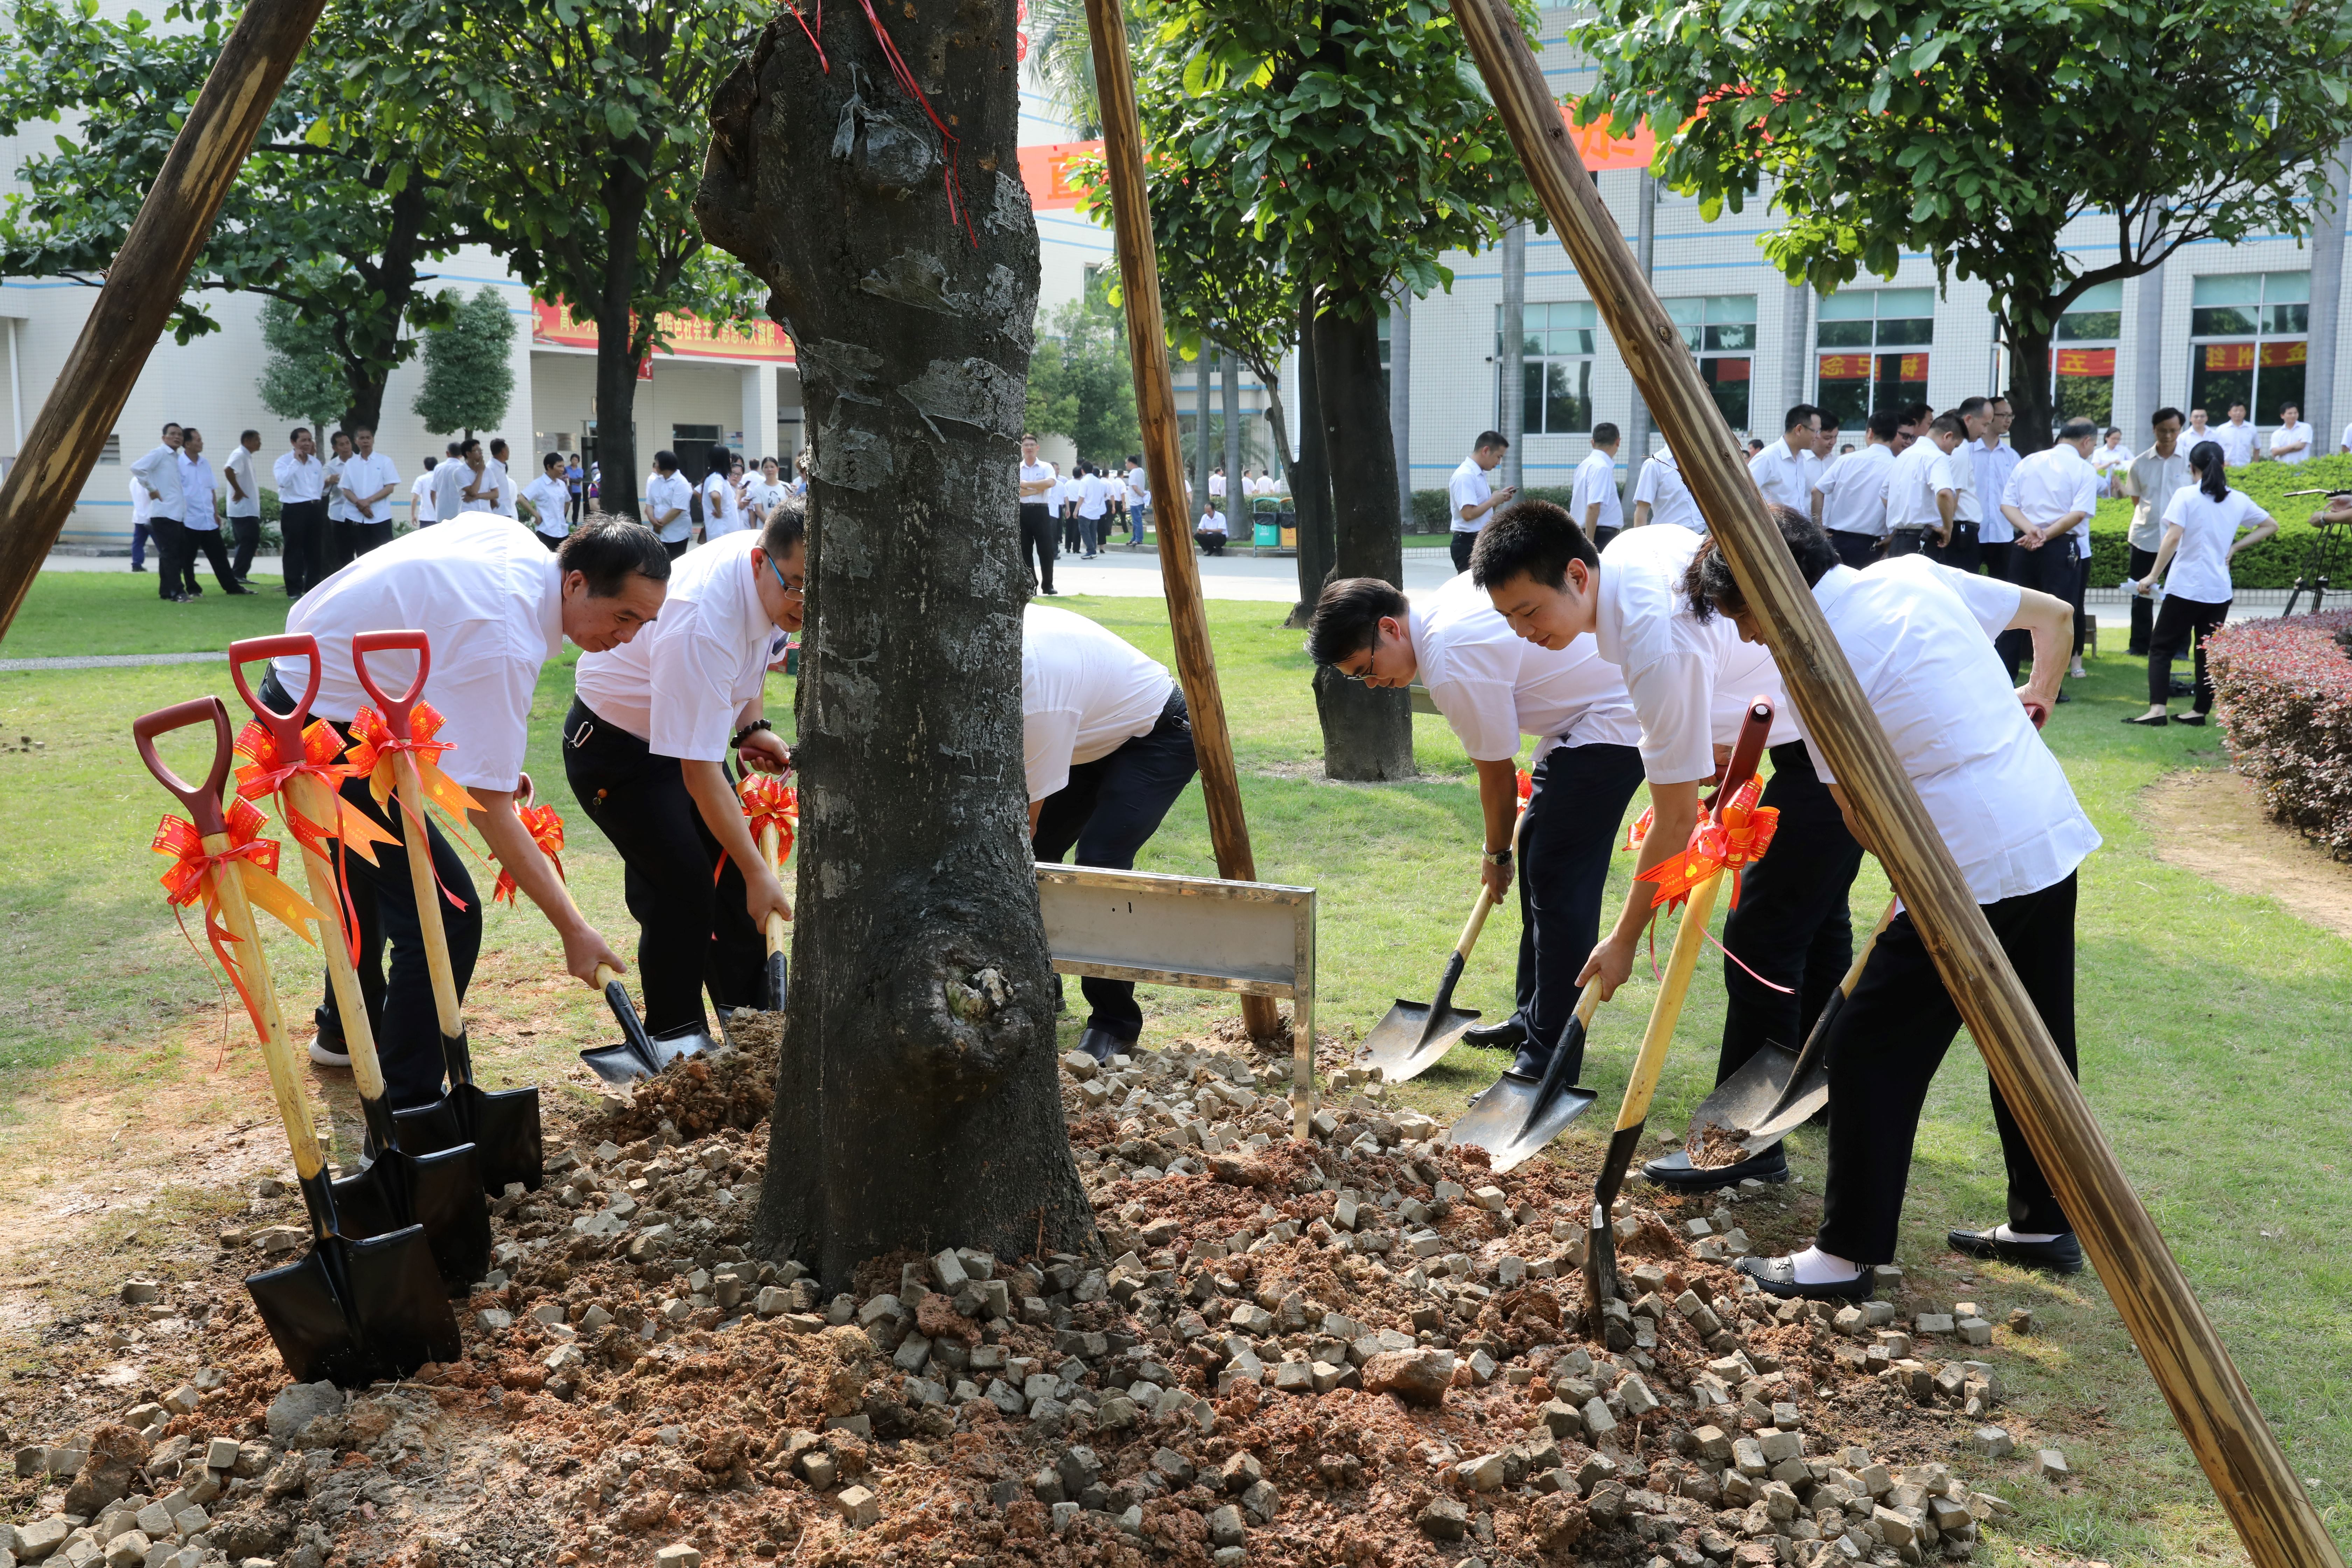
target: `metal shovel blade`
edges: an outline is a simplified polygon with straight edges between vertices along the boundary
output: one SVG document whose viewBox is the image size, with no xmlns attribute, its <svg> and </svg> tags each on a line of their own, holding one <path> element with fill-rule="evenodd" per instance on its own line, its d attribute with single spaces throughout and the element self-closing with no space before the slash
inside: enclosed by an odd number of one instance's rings
<svg viewBox="0 0 2352 1568">
<path fill-rule="evenodd" d="M 1540 1078 L 1507 1069 L 1454 1125 L 1447 1141 L 1454 1146 L 1475 1145 L 1488 1152 L 1490 1169 L 1506 1173 L 1540 1152 L 1597 1100 L 1596 1092 L 1576 1087 L 1585 1047 L 1585 1018 L 1580 1015 L 1571 1019 Z"/>
<path fill-rule="evenodd" d="M 1778 1142 L 1825 1107 L 1829 1097 L 1828 1064 L 1825 1058 L 1818 1058 L 1811 1064 L 1800 1064 L 1801 1071 L 1784 1089 L 1769 1111 L 1748 1127 L 1743 1147 L 1747 1155 L 1758 1152 Z"/>
<path fill-rule="evenodd" d="M 643 1058 L 628 1041 L 609 1046 L 584 1049 L 579 1053 L 583 1061 L 604 1081 L 617 1085 L 625 1085 L 651 1076 L 656 1069 Z"/>
<path fill-rule="evenodd" d="M 650 1042 L 660 1067 L 665 1068 L 684 1058 L 706 1054 L 717 1048 L 717 1044 L 700 1025 L 688 1025 L 650 1037 Z"/>
<path fill-rule="evenodd" d="M 455 1361 L 462 1352 L 458 1329 L 421 1226 L 414 1226 L 359 1242 L 330 1235 L 297 1263 L 250 1277 L 245 1282 L 286 1366 L 297 1381 L 330 1381 L 347 1387 L 409 1376 L 428 1361 Z"/>
<path fill-rule="evenodd" d="M 535 1087 L 487 1092 L 472 1083 L 467 1041 L 463 1035 L 442 1041 L 454 1082 L 445 1095 L 431 1104 L 393 1112 L 398 1147 L 417 1158 L 470 1142 L 476 1146 L 477 1169 L 483 1191 L 500 1194 L 508 1184 L 520 1183 L 526 1190 L 538 1191 L 543 1181 L 543 1154 L 539 1089 Z"/>
<path fill-rule="evenodd" d="M 451 1289 L 464 1289 L 488 1274 L 493 1242 L 474 1145 L 468 1142 L 419 1158 L 397 1148 L 382 1149 L 366 1170 L 331 1184 L 341 1231 L 347 1237 L 364 1238 L 392 1234 L 413 1223 L 422 1227 L 442 1282 Z"/>
<path fill-rule="evenodd" d="M 1690 1135 L 1694 1142 L 1710 1127 L 1744 1134 L 1768 1118 L 1782 1101 L 1799 1062 L 1799 1055 L 1776 1042 L 1769 1041 L 1698 1105 L 1690 1121 Z"/>
<path fill-rule="evenodd" d="M 785 1010 L 788 995 L 788 969 L 786 954 L 780 950 L 768 954 L 766 959 L 764 1007 L 767 1011 L 779 1012 Z"/>
<path fill-rule="evenodd" d="M 1447 1006 L 1433 1015 L 1432 1005 L 1401 998 L 1366 1037 L 1361 1050 L 1366 1064 L 1380 1068 L 1383 1080 L 1394 1084 L 1413 1079 L 1436 1063 L 1483 1015 L 1478 1011 Z"/>
</svg>

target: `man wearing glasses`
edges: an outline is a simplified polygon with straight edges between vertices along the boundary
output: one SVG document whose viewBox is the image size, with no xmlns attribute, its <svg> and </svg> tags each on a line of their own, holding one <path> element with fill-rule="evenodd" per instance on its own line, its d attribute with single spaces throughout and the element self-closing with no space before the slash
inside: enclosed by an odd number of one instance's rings
<svg viewBox="0 0 2352 1568">
<path fill-rule="evenodd" d="M 721 1008 L 762 1005 L 766 918 L 791 912 L 782 884 L 755 844 L 724 765 L 730 750 L 745 769 L 776 774 L 790 767 L 790 751 L 762 714 L 764 684 L 774 635 L 800 629 L 803 615 L 804 523 L 799 508 L 779 507 L 762 528 L 722 536 L 677 558 L 659 616 L 631 643 L 582 658 L 564 732 L 564 766 L 574 794 L 625 861 L 626 902 L 641 927 L 638 958 L 646 1027 L 653 1035 L 707 1026 L 703 991 Z"/>
<path fill-rule="evenodd" d="M 1479 876 L 1498 901 L 1514 882 L 1517 754 L 1523 735 L 1534 737 L 1533 791 L 1517 836 L 1521 933 L 1513 1016 L 1466 1034 L 1472 1044 L 1518 1050 L 1513 1072 L 1541 1078 L 1581 994 L 1578 973 L 1596 943 L 1611 853 L 1632 796 L 1642 782 L 1641 729 L 1621 670 L 1600 657 L 1590 638 L 1555 651 L 1519 638 L 1467 573 L 1413 602 L 1386 581 L 1370 577 L 1335 581 L 1323 587 L 1310 623 L 1307 647 L 1317 664 L 1375 688 L 1405 688 L 1419 678 L 1475 763 L 1485 833 Z M 1519 512 L 1551 503 L 1523 500 L 1499 520 L 1504 526 Z"/>
</svg>

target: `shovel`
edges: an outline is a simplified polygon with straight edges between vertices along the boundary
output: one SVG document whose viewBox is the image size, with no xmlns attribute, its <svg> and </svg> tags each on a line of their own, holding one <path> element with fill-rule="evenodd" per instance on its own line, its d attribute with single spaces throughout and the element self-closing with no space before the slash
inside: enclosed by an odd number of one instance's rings
<svg viewBox="0 0 2352 1568">
<path fill-rule="evenodd" d="M 1483 1015 L 1475 1010 L 1453 1008 L 1452 997 L 1496 900 L 1482 876 L 1479 896 L 1443 972 L 1433 1001 L 1426 1005 L 1401 998 L 1366 1037 L 1360 1051 L 1366 1063 L 1379 1070 L 1384 1082 L 1396 1083 L 1411 1080 L 1436 1063 Z M 1515 850 L 1525 818 L 1523 808 L 1512 833 Z"/>
<path fill-rule="evenodd" d="M 1490 1169 L 1506 1173 L 1539 1152 L 1595 1102 L 1598 1095 L 1577 1086 L 1590 1021 L 1600 1001 L 1598 988 L 1588 984 L 1540 1079 L 1507 1070 L 1453 1126 L 1448 1140 L 1453 1146 L 1475 1145 L 1488 1151 Z"/>
<path fill-rule="evenodd" d="M 787 940 L 785 916 L 771 913 L 765 923 L 764 933 L 767 950 L 764 1005 L 769 1012 L 784 1011 L 788 997 Z M 772 822 L 763 822 L 759 828 L 759 847 L 771 865 L 781 874 L 782 867 L 780 833 Z"/>
<path fill-rule="evenodd" d="M 257 1032 L 312 1229 L 313 1249 L 297 1263 L 248 1277 L 247 1286 L 288 1370 L 298 1383 L 325 1379 L 348 1387 L 409 1376 L 427 1361 L 455 1361 L 462 1352 L 459 1332 L 423 1227 L 415 1225 L 361 1241 L 343 1235 L 303 1088 L 299 1081 L 269 970 L 240 872 L 219 861 L 206 876 L 261 1022 Z M 149 771 L 188 811 L 208 856 L 226 856 L 233 847 L 219 795 L 234 753 L 228 713 L 220 700 L 206 697 L 144 716 L 133 723 L 134 744 Z M 215 731 L 215 755 L 205 784 L 192 786 L 163 763 L 153 750 L 156 736 L 209 720 Z"/>
<path fill-rule="evenodd" d="M 1691 889 L 1594 1191 L 1584 1264 L 1588 1327 L 1599 1331 L 1602 1305 L 1619 1294 L 1612 1211 L 1638 1144 L 1685 995 L 1706 939 L 1706 930 L 1721 874 L 1719 870 Z M 1769 701 L 1759 699 L 1751 702 L 1722 784 L 1707 809 L 1727 799 L 1752 776 L 1769 731 L 1774 710 Z"/>
<path fill-rule="evenodd" d="M 398 1147 L 370 1018 L 339 921 L 322 921 L 318 928 L 374 1157 L 367 1168 L 331 1184 L 345 1236 L 366 1238 L 422 1224 L 443 1281 L 452 1287 L 467 1287 L 488 1273 L 493 1239 L 473 1147 L 469 1142 L 417 1159 Z M 321 678 L 316 639 L 307 634 L 235 641 L 229 650 L 232 677 L 240 694 L 274 739 L 280 761 L 303 755 L 302 731 Z M 309 659 L 309 680 L 291 714 L 279 715 L 257 699 L 245 676 L 245 663 L 283 656 Z M 331 832 L 337 821 L 337 799 L 317 774 L 299 772 L 280 784 L 280 814 L 290 825 L 297 814 Z M 307 843 L 300 848 L 313 903 L 322 911 L 341 908 L 333 865 Z"/>
<path fill-rule="evenodd" d="M 624 1033 L 623 1044 L 583 1050 L 580 1057 L 604 1081 L 623 1084 L 656 1075 L 673 1061 L 715 1048 L 709 1035 L 698 1025 L 687 1025 L 657 1036 L 648 1035 L 615 971 L 600 964 L 595 978 Z"/>
<path fill-rule="evenodd" d="M 450 1083 L 446 1093 L 431 1104 L 393 1112 L 397 1145 L 418 1157 L 472 1142 L 484 1191 L 499 1194 L 510 1183 L 536 1191 L 542 1183 L 542 1142 L 537 1087 L 487 1093 L 475 1085 L 439 902 L 441 893 L 432 865 L 423 787 L 413 753 L 404 751 L 394 756 L 403 835 Z M 421 631 L 406 630 L 359 633 L 351 644 L 354 673 L 396 740 L 411 739 L 411 714 L 423 691 L 431 663 L 427 637 Z M 382 692 L 366 670 L 367 655 L 394 650 L 414 651 L 418 660 L 415 676 L 407 690 L 395 700 Z"/>
<path fill-rule="evenodd" d="M 1734 1163 L 1767 1149 L 1824 1106 L 1828 1097 L 1827 1037 L 1832 1025 L 1856 984 L 1876 941 L 1896 912 L 1897 902 L 1891 900 L 1810 1031 L 1801 1053 L 1770 1041 L 1705 1100 L 1694 1113 L 1687 1144 L 1695 1168 L 1699 1168 L 1697 1153 L 1708 1129 L 1718 1129 L 1739 1139 L 1739 1152 L 1729 1160 L 1717 1159 L 1716 1164 Z"/>
</svg>

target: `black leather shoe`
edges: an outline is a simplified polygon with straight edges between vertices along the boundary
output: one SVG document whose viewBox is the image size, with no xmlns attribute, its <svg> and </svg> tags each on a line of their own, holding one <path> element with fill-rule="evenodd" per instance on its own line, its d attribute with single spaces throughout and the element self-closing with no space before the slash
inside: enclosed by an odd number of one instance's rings
<svg viewBox="0 0 2352 1568">
<path fill-rule="evenodd" d="M 1948 1231 L 1948 1243 L 1956 1250 L 1973 1258 L 1996 1259 L 2069 1276 L 2082 1271 L 2084 1258 L 2076 1237 L 2071 1233 L 2060 1233 L 2048 1241 L 2025 1242 L 2002 1239 L 1991 1229 L 1983 1232 Z"/>
<path fill-rule="evenodd" d="M 2202 727 L 2208 723 L 2207 716 L 2202 713 L 2192 712 L 2171 714 L 2168 721 L 2172 723 L 2198 727 Z"/>
<path fill-rule="evenodd" d="M 1790 1176 L 1782 1145 L 1777 1143 L 1755 1156 L 1720 1167 L 1694 1168 L 1684 1148 L 1644 1163 L 1642 1174 L 1654 1183 L 1677 1192 L 1695 1193 L 1735 1186 L 1742 1180 L 1752 1178 L 1773 1184 L 1787 1183 Z"/>
<path fill-rule="evenodd" d="M 1113 1056 L 1130 1052 L 1133 1042 L 1122 1040 L 1105 1030 L 1089 1026 L 1081 1035 L 1077 1047 L 1094 1058 L 1098 1063 L 1108 1065 Z"/>
<path fill-rule="evenodd" d="M 1858 1302 L 1868 1299 L 1874 1276 L 1868 1269 L 1860 1270 L 1851 1280 L 1809 1285 L 1801 1284 L 1795 1281 L 1792 1258 L 1768 1258 L 1750 1257 L 1738 1259 L 1735 1269 L 1755 1279 L 1763 1292 L 1779 1298 Z"/>
<path fill-rule="evenodd" d="M 1502 1050 L 1516 1050 L 1525 1044 L 1527 1034 L 1523 1020 L 1516 1016 L 1493 1025 L 1475 1026 L 1465 1030 L 1460 1037 L 1462 1042 L 1477 1048 Z"/>
</svg>

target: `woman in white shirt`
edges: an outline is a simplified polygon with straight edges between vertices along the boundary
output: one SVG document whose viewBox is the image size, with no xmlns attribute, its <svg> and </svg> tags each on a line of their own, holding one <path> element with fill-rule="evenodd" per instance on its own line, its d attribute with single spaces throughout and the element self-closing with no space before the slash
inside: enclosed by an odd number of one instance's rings
<svg viewBox="0 0 2352 1568">
<path fill-rule="evenodd" d="M 2164 534 L 2156 562 L 2147 577 L 2130 585 L 2140 595 L 2150 594 L 2159 577 L 2167 584 L 2148 643 L 2149 708 L 2142 714 L 2123 721 L 2134 725 L 2205 724 L 2214 700 L 2206 668 L 2205 639 L 2226 620 L 2233 593 L 2230 563 L 2237 552 L 2277 532 L 2277 523 L 2245 494 L 2226 483 L 2226 458 L 2218 442 L 2200 442 L 2189 454 L 2189 469 L 2197 483 L 2177 489 L 2163 516 Z M 2192 641 L 2194 676 L 2193 713 L 2169 715 L 2167 707 L 2173 661 L 2184 640 Z"/>
</svg>

